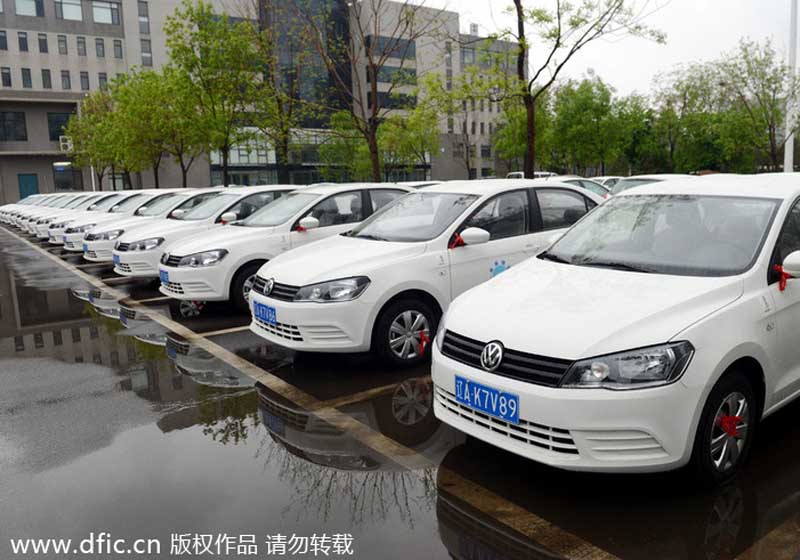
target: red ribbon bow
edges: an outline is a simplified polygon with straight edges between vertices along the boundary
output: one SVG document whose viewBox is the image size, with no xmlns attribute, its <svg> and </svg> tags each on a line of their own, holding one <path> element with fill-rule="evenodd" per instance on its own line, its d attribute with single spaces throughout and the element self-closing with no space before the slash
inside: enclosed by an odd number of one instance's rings
<svg viewBox="0 0 800 560">
<path fill-rule="evenodd" d="M 420 335 L 419 354 L 422 355 L 425 353 L 426 344 L 431 341 L 423 329 L 421 332 L 420 330 Z"/>
<path fill-rule="evenodd" d="M 720 421 L 720 428 L 726 433 L 730 436 L 735 437 L 739 435 L 737 426 L 741 421 L 741 416 L 736 416 L 729 415 L 727 416 L 723 416 Z"/>
<path fill-rule="evenodd" d="M 455 233 L 453 239 L 449 245 L 449 249 L 452 249 L 465 245 L 465 243 L 463 239 L 460 235 L 459 233 Z"/>
<path fill-rule="evenodd" d="M 779 285 L 779 289 L 782 293 L 786 288 L 787 280 L 794 277 L 786 272 L 784 270 L 782 266 L 777 264 L 773 266 L 774 270 L 780 274 Z"/>
</svg>

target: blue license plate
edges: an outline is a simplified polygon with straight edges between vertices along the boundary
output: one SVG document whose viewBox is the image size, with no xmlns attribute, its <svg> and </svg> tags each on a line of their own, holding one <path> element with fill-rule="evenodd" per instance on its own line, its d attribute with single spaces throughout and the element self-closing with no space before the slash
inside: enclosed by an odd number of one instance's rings
<svg viewBox="0 0 800 560">
<path fill-rule="evenodd" d="M 119 265 L 120 263 L 120 259 L 119 255 L 116 255 L 116 254 L 112 256 L 112 260 L 114 265 Z"/>
<path fill-rule="evenodd" d="M 277 323 L 276 309 L 274 307 L 262 304 L 254 301 L 253 310 L 254 317 L 270 325 L 276 325 Z"/>
<path fill-rule="evenodd" d="M 83 251 L 84 252 L 88 252 L 88 246 L 85 242 L 82 247 Z"/>
<path fill-rule="evenodd" d="M 120 309 L 119 314 L 119 318 L 122 324 L 127 326 L 128 320 L 122 309 Z"/>
<path fill-rule="evenodd" d="M 177 351 L 175 348 L 168 345 L 167 348 L 167 354 L 169 358 L 174 360 L 177 356 Z"/>
<path fill-rule="evenodd" d="M 61 241 L 64 242 L 66 242 L 66 235 L 62 235 L 61 237 Z"/>
<path fill-rule="evenodd" d="M 519 424 L 519 396 L 507 393 L 456 375 L 455 380 L 455 395 L 458 402 L 476 410 L 514 424 Z"/>
<path fill-rule="evenodd" d="M 270 432 L 272 432 L 282 436 L 285 435 L 285 425 L 284 420 L 264 410 L 262 410 L 264 423 Z"/>
<path fill-rule="evenodd" d="M 167 284 L 171 281 L 169 279 L 169 275 L 168 271 L 163 270 L 159 270 L 159 277 L 161 282 L 165 284 Z"/>
</svg>

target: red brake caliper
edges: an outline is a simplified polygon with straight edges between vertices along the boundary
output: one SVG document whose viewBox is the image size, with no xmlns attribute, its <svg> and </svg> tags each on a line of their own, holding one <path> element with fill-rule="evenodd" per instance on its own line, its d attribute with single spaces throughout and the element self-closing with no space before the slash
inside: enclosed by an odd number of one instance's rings
<svg viewBox="0 0 800 560">
<path fill-rule="evenodd" d="M 734 437 L 738 437 L 739 433 L 738 432 L 737 426 L 741 421 L 741 417 L 739 416 L 726 415 L 721 417 L 719 424 L 719 426 L 723 431 L 729 435 Z"/>
</svg>

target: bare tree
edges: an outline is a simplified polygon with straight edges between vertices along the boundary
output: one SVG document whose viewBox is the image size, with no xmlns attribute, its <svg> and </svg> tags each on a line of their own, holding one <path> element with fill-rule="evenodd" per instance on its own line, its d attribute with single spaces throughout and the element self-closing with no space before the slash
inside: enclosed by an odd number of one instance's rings
<svg viewBox="0 0 800 560">
<path fill-rule="evenodd" d="M 335 109 L 348 111 L 355 128 L 364 138 L 368 147 L 373 181 L 381 181 L 382 177 L 378 131 L 382 121 L 389 112 L 412 103 L 411 96 L 394 90 L 408 82 L 402 80 L 393 80 L 387 73 L 401 73 L 409 67 L 408 61 L 415 59 L 416 40 L 435 33 L 441 24 L 443 11 L 405 2 L 401 3 L 384 0 L 369 0 L 348 2 L 344 14 L 320 13 L 319 3 L 306 0 L 292 0 L 297 13 L 302 16 L 306 24 L 306 37 L 327 69 L 333 96 L 339 104 Z M 385 83 L 388 87 L 379 87 L 378 81 Z"/>
</svg>

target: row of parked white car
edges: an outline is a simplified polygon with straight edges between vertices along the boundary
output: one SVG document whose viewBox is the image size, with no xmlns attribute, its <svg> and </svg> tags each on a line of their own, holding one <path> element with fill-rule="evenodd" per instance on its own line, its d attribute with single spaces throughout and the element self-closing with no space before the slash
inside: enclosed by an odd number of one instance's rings
<svg viewBox="0 0 800 560">
<path fill-rule="evenodd" d="M 733 477 L 750 450 L 758 421 L 794 399 L 800 390 L 800 284 L 790 278 L 800 275 L 800 187 L 796 174 L 689 178 L 657 176 L 622 179 L 630 184 L 608 198 L 572 179 L 455 181 L 415 188 L 398 184 L 359 184 L 144 191 L 41 196 L 0 208 L 0 219 L 94 261 L 112 260 L 118 274 L 159 279 L 161 293 L 183 300 L 229 300 L 251 313 L 251 330 L 272 343 L 307 352 L 375 352 L 394 364 L 416 364 L 432 354 L 436 416 L 456 428 L 523 456 L 567 469 L 602 471 L 659 471 L 691 464 L 702 478 L 717 482 Z"/>
</svg>

